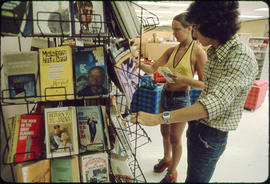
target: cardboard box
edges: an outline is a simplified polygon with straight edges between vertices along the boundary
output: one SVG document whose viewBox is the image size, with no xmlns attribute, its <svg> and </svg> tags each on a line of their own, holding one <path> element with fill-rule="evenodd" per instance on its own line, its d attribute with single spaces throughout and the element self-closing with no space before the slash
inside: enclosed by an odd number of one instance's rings
<svg viewBox="0 0 270 184">
<path fill-rule="evenodd" d="M 264 101 L 265 97 L 268 87 L 268 83 L 266 81 L 260 80 L 256 80 L 253 85 L 249 93 L 245 103 L 244 108 L 254 110 L 258 108 Z"/>
</svg>

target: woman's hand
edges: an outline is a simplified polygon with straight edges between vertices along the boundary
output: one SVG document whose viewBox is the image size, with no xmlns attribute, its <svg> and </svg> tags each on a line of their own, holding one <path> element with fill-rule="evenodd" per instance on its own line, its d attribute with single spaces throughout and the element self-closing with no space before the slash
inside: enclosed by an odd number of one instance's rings
<svg viewBox="0 0 270 184">
<path fill-rule="evenodd" d="M 176 72 L 177 73 L 169 74 L 167 75 L 172 78 L 176 85 L 178 84 L 179 85 L 183 85 L 181 86 L 185 85 L 186 81 L 186 78 L 180 74 Z"/>
<path fill-rule="evenodd" d="M 141 125 L 148 126 L 153 126 L 158 125 L 164 123 L 164 121 L 161 114 L 155 114 L 143 112 L 139 112 L 137 113 L 133 113 L 131 116 L 131 120 L 129 120 L 133 123 L 137 123 L 137 122 L 141 124 Z"/>
</svg>

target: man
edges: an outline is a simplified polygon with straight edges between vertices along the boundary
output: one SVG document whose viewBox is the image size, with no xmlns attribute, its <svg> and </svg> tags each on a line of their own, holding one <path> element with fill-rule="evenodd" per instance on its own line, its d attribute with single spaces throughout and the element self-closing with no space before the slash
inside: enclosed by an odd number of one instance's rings
<svg viewBox="0 0 270 184">
<path fill-rule="evenodd" d="M 76 3 L 74 3 L 74 7 L 76 22 L 76 30 L 77 32 L 77 27 L 80 27 L 80 34 L 91 33 L 98 33 L 99 29 L 99 27 L 90 27 L 90 23 L 91 25 L 94 14 L 93 16 L 93 3 L 90 1 L 76 1 Z M 80 26 L 77 26 L 77 24 L 80 24 Z"/>
<path fill-rule="evenodd" d="M 103 85 L 106 79 L 106 75 L 105 71 L 102 67 L 98 66 L 96 66 L 92 68 L 88 71 L 88 84 L 85 88 L 78 92 L 78 96 L 90 96 L 107 94 L 108 92 L 108 90 L 107 89 L 103 87 Z"/>
<path fill-rule="evenodd" d="M 204 46 L 212 45 L 207 51 L 208 59 L 204 67 L 204 88 L 197 102 L 191 106 L 177 110 L 164 112 L 161 114 L 152 114 L 141 112 L 132 116 L 131 122 L 138 122 L 144 125 L 151 126 L 161 124 L 171 124 L 177 122 L 183 122 L 190 121 L 188 126 L 187 137 L 188 165 L 186 182 L 209 182 L 213 174 L 217 162 L 224 151 L 227 142 L 228 132 L 236 129 L 241 118 L 244 107 L 245 100 L 258 72 L 258 66 L 254 55 L 251 49 L 243 42 L 242 43 L 236 33 L 239 29 L 238 16 L 239 16 L 238 7 L 238 1 L 213 1 L 209 2 L 203 1 L 196 1 L 191 4 L 187 11 L 186 19 L 193 24 L 193 36 Z M 179 74 L 174 74 L 170 75 L 177 84 L 185 81 Z"/>
<path fill-rule="evenodd" d="M 159 36 L 158 38 L 157 33 L 153 33 L 152 35 L 152 39 L 151 37 L 148 42 L 151 43 L 160 43 L 161 42 Z"/>
</svg>

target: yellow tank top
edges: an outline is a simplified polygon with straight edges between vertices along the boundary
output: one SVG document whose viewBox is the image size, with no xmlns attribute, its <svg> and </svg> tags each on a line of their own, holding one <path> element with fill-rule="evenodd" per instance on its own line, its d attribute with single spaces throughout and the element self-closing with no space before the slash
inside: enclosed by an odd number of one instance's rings
<svg viewBox="0 0 270 184">
<path fill-rule="evenodd" d="M 173 73 L 176 72 L 177 72 L 184 76 L 191 78 L 195 77 L 194 76 L 191 63 L 191 56 L 193 48 L 195 42 L 193 41 L 192 41 L 189 46 L 189 47 L 186 52 L 176 66 L 174 66 L 174 59 L 176 54 L 178 50 L 180 45 L 176 46 L 171 55 L 169 58 L 168 63 L 168 67 Z"/>
</svg>

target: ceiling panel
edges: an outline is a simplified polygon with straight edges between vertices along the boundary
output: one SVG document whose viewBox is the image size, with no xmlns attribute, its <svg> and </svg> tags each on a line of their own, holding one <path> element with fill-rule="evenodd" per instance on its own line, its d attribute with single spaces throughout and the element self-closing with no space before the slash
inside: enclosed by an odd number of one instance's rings
<svg viewBox="0 0 270 184">
<path fill-rule="evenodd" d="M 135 10 L 138 16 L 142 15 L 141 14 L 141 9 L 139 6 L 143 7 L 157 16 L 159 21 L 159 25 L 171 25 L 171 22 L 174 16 L 185 11 L 188 8 L 189 4 L 193 1 L 133 1 L 134 3 L 140 5 L 138 6 L 134 5 Z M 269 11 L 268 6 L 265 2 L 261 1 L 239 1 L 240 19 L 241 21 L 254 20 L 254 19 L 269 18 Z M 143 17 L 148 16 L 152 16 L 151 14 L 147 13 L 147 11 L 143 11 Z M 265 10 L 263 11 L 259 11 L 258 9 Z"/>
</svg>

